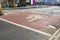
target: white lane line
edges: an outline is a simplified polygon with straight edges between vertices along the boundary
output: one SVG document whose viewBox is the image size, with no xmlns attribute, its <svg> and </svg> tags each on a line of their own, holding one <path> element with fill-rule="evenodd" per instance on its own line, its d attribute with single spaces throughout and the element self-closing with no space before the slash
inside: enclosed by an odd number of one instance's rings
<svg viewBox="0 0 60 40">
<path fill-rule="evenodd" d="M 59 33 L 55 39 L 56 40 L 58 40 L 60 36 L 60 31 Z"/>
<path fill-rule="evenodd" d="M 47 26 L 54 29 L 58 29 L 57 28 L 51 25 Z"/>
<path fill-rule="evenodd" d="M 60 31 L 60 27 L 52 36 L 49 40 L 51 40 L 56 37 L 56 34 Z"/>
<path fill-rule="evenodd" d="M 43 32 L 42 31 L 31 28 L 29 28 L 29 27 L 18 24 L 7 20 L 2 18 L 0 18 L 0 20 L 10 23 L 14 25 L 15 25 L 28 29 L 38 33 L 42 33 L 43 35 L 52 36 L 51 34 Z"/>
</svg>

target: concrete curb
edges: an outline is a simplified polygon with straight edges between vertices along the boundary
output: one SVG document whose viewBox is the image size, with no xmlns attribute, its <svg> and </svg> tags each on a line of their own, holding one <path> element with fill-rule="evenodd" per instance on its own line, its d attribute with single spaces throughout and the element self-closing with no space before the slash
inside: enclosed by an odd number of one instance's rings
<svg viewBox="0 0 60 40">
<path fill-rule="evenodd" d="M 41 5 L 43 6 L 31 6 L 21 7 L 9 8 L 3 8 L 3 10 L 6 10 L 11 9 L 9 10 L 14 9 L 26 9 L 37 8 L 41 8 L 48 7 L 50 6 L 45 6 Z"/>
</svg>

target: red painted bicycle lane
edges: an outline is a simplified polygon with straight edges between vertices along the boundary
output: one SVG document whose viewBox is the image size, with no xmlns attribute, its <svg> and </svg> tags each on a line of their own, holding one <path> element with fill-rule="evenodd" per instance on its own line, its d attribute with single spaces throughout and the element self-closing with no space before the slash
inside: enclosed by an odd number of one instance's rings
<svg viewBox="0 0 60 40">
<path fill-rule="evenodd" d="M 0 17 L 1 18 L 6 19 L 7 20 L 21 25 L 26 26 L 30 28 L 31 28 L 42 31 L 48 33 L 52 34 L 58 29 L 55 29 L 51 27 L 48 26 L 51 26 L 57 23 L 59 18 L 57 18 L 57 16 L 52 15 L 48 14 L 44 14 L 34 13 L 27 12 L 23 13 L 25 12 L 21 12 L 19 13 L 14 14 L 10 14 L 3 16 Z M 37 17 L 38 19 L 33 19 L 36 18 Z M 41 17 L 43 18 L 40 18 Z M 35 16 L 36 16 L 36 17 L 35 17 Z"/>
</svg>

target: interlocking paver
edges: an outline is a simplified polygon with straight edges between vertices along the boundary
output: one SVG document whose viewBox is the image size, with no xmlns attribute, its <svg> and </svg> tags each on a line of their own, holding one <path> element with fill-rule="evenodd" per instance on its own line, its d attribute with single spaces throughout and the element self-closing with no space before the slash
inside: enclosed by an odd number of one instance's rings
<svg viewBox="0 0 60 40">
<path fill-rule="evenodd" d="M 31 13 L 31 12 L 20 12 L 20 13 L 16 13 L 16 14 L 9 14 L 4 16 L 1 16 L 1 18 L 6 19 L 7 20 L 22 25 L 29 27 L 29 28 L 33 28 L 33 29 L 39 30 L 39 31 L 43 31 L 43 32 L 50 33 L 50 34 L 53 34 L 57 29 L 54 29 L 57 28 L 58 24 L 60 24 L 58 16 L 52 15 L 51 14 L 39 14 L 39 13 Z M 49 26 L 52 26 L 56 28 L 53 28 Z M 36 19 L 36 17 L 39 19 Z M 40 17 L 40 18 L 37 17 Z M 33 16 L 32 16 L 33 15 Z M 32 17 L 31 17 L 32 16 Z M 30 17 L 30 18 L 29 18 Z M 58 22 L 59 22 L 59 23 Z M 59 27 L 58 27 L 59 28 Z"/>
</svg>

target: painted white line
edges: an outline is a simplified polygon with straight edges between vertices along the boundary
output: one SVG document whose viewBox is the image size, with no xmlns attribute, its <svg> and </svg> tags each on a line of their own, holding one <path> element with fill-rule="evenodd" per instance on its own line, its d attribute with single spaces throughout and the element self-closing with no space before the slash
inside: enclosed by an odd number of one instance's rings
<svg viewBox="0 0 60 40">
<path fill-rule="evenodd" d="M 3 14 L 6 15 L 8 14 Z"/>
<path fill-rule="evenodd" d="M 60 32 L 55 39 L 55 40 L 59 40 L 58 39 L 60 36 Z"/>
<path fill-rule="evenodd" d="M 47 26 L 54 29 L 55 29 L 57 28 L 51 25 Z"/>
<path fill-rule="evenodd" d="M 7 14 L 15 13 L 11 11 L 12 12 L 8 12 L 3 15 L 9 15 Z"/>
<path fill-rule="evenodd" d="M 56 37 L 56 34 L 60 31 L 60 27 L 52 36 L 49 40 L 51 40 Z"/>
<path fill-rule="evenodd" d="M 10 23 L 14 25 L 15 25 L 28 29 L 38 33 L 41 33 L 48 36 L 53 36 L 51 34 L 43 32 L 42 31 L 31 28 L 27 27 L 28 26 L 25 26 L 12 22 L 2 18 L 0 18 L 0 20 Z"/>
</svg>

